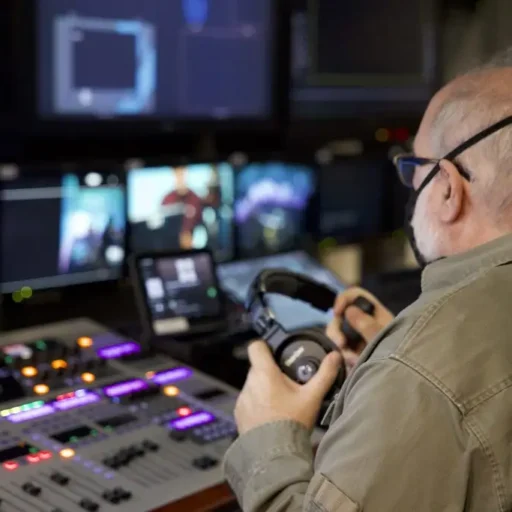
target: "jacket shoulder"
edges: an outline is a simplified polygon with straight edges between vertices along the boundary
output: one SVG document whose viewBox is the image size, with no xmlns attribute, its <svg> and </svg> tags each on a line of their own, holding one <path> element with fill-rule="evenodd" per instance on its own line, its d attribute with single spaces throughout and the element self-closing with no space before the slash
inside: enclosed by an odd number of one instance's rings
<svg viewBox="0 0 512 512">
<path fill-rule="evenodd" d="M 512 314 L 510 310 L 510 300 L 512 292 L 512 264 L 488 270 L 475 279 L 447 292 L 427 307 L 417 319 L 391 357 L 401 361 L 416 370 L 450 397 L 460 410 L 464 413 L 503 390 L 512 385 L 512 342 L 510 338 L 512 331 Z"/>
</svg>

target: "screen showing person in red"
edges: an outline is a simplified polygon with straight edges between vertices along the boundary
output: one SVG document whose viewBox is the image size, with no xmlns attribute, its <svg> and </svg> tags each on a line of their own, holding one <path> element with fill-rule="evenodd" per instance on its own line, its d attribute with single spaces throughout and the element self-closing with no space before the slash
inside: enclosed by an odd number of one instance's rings
<svg viewBox="0 0 512 512">
<path fill-rule="evenodd" d="M 219 261 L 230 259 L 233 252 L 233 213 L 234 179 L 232 166 L 226 163 L 202 163 L 183 166 L 169 167 L 142 168 L 130 170 L 128 177 L 128 212 L 131 225 L 131 249 L 136 252 L 197 249 L 208 247 L 212 250 Z"/>
</svg>

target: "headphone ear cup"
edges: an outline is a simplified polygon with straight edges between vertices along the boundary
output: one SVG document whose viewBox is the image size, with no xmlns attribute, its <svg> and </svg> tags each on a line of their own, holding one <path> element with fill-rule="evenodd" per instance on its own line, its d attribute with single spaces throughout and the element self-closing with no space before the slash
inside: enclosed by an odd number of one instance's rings
<svg viewBox="0 0 512 512">
<path fill-rule="evenodd" d="M 294 381 L 303 384 L 309 381 L 316 373 L 327 354 L 339 348 L 325 335 L 321 329 L 308 329 L 291 333 L 282 344 L 279 352 L 276 356 L 277 363 L 283 372 Z M 335 387 L 341 387 L 345 379 L 346 375 L 345 365 L 342 363 L 335 383 Z"/>
</svg>

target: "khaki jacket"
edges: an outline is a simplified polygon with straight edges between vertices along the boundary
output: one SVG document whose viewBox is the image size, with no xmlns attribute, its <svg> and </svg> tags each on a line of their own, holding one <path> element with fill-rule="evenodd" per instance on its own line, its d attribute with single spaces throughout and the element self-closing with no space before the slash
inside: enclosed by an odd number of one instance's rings
<svg viewBox="0 0 512 512">
<path fill-rule="evenodd" d="M 233 444 L 225 458 L 225 474 L 245 512 L 279 511 L 336 512 L 504 512 L 512 509 L 512 234 L 462 254 L 438 261 L 426 267 L 422 277 L 422 294 L 416 302 L 401 313 L 367 348 L 330 408 L 327 420 L 330 425 L 314 457 L 309 432 L 297 423 L 285 421 L 266 424 L 246 433 Z"/>
</svg>

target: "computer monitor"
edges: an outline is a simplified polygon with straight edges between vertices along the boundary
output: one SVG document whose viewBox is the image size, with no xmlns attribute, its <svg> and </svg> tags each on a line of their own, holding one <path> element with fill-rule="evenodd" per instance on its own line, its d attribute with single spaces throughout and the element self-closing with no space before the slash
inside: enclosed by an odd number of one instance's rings
<svg viewBox="0 0 512 512">
<path fill-rule="evenodd" d="M 356 158 L 337 159 L 321 167 L 320 172 L 317 202 L 319 222 L 316 232 L 319 237 L 334 237 L 340 242 L 350 243 L 383 233 L 386 229 L 387 215 L 386 209 L 388 202 L 386 197 L 388 178 L 387 174 L 391 173 L 392 178 L 396 175 L 384 159 Z"/>
<path fill-rule="evenodd" d="M 127 118 L 205 120 L 251 119 L 266 120 L 273 116 L 277 17 L 274 0 L 51 0 L 35 1 L 38 99 L 40 116 L 45 119 L 64 118 L 106 119 Z"/>
<path fill-rule="evenodd" d="M 319 0 L 293 0 L 292 29 L 292 83 L 291 116 L 297 119 L 316 119 L 353 118 L 366 114 L 393 116 L 397 114 L 407 116 L 419 114 L 438 85 L 439 79 L 437 0 L 346 0 L 342 2 L 323 2 Z"/>
<path fill-rule="evenodd" d="M 300 163 L 293 163 L 278 161 L 249 163 L 236 174 L 235 219 L 237 231 L 237 244 L 240 257 L 250 257 L 281 252 L 299 248 L 305 231 L 310 201 L 316 191 L 316 173 L 313 167 Z"/>
<path fill-rule="evenodd" d="M 234 249 L 233 230 L 234 175 L 232 166 L 227 163 L 198 163 L 193 165 L 148 167 L 129 170 L 127 179 L 128 209 L 128 217 L 130 224 L 130 247 L 134 253 L 210 248 L 214 254 L 217 261 L 225 261 L 232 258 Z"/>
<path fill-rule="evenodd" d="M 87 173 L 62 173 L 57 170 L 20 168 L 12 165 L 2 165 L 0 169 L 0 292 L 5 293 L 19 292 L 22 288 L 45 289 L 117 279 L 122 276 L 124 262 L 126 217 L 124 188 L 116 174 L 94 169 Z"/>
</svg>

